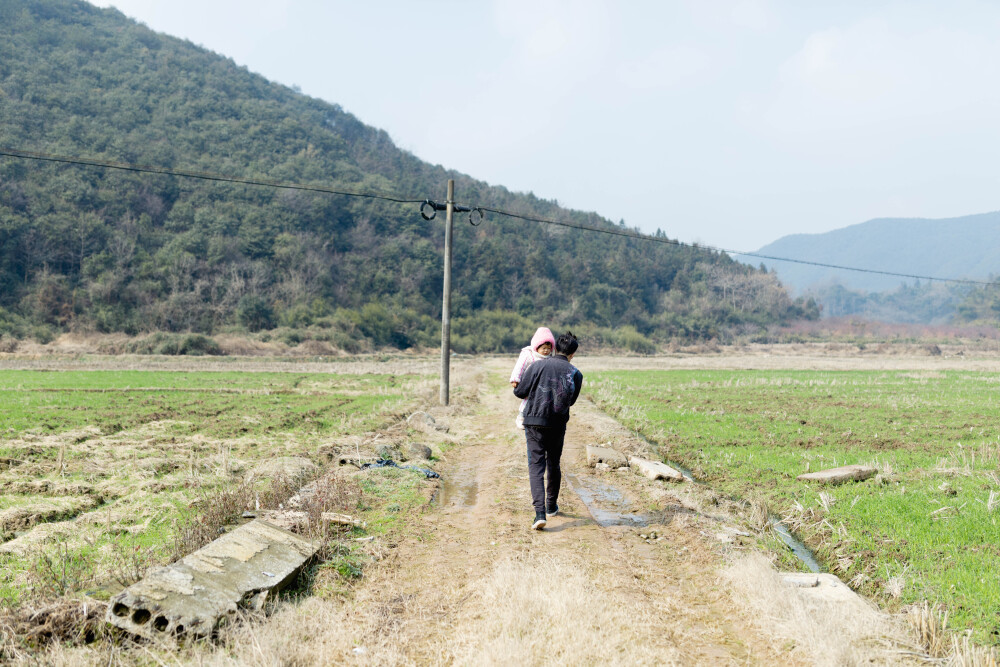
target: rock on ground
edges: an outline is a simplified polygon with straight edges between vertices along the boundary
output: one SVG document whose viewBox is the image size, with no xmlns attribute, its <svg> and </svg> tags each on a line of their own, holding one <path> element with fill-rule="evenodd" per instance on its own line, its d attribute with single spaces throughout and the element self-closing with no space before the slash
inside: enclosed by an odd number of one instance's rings
<svg viewBox="0 0 1000 667">
<path fill-rule="evenodd" d="M 442 432 L 446 432 L 450 429 L 448 426 L 437 422 L 435 418 L 427 412 L 422 411 L 418 411 L 411 414 L 407 419 L 407 423 L 411 426 L 427 430 L 433 430 Z"/>
<path fill-rule="evenodd" d="M 875 475 L 877 471 L 875 467 L 858 465 L 849 465 L 800 475 L 796 478 L 801 481 L 808 481 L 832 484 L 838 484 L 850 481 L 863 481 Z"/>
<path fill-rule="evenodd" d="M 417 443 L 409 443 L 405 449 L 405 453 L 412 459 L 419 459 L 430 460 L 432 456 L 432 451 L 430 447 Z"/>
<path fill-rule="evenodd" d="M 397 461 L 402 460 L 402 454 L 400 449 L 394 445 L 390 444 L 380 444 L 375 449 L 376 456 L 381 459 L 387 459 Z"/>
</svg>

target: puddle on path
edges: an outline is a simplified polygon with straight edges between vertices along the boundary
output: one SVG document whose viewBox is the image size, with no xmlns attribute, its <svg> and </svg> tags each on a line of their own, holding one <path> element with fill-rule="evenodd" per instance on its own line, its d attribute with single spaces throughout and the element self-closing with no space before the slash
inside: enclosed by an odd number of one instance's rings
<svg viewBox="0 0 1000 667">
<path fill-rule="evenodd" d="M 443 508 L 471 508 L 476 506 L 478 499 L 478 482 L 476 478 L 476 467 L 470 464 L 461 464 L 448 475 L 442 476 L 440 488 L 436 495 L 435 502 Z"/>
<path fill-rule="evenodd" d="M 564 473 L 564 476 L 584 503 L 597 523 L 602 527 L 617 526 L 633 526 L 637 527 L 646 526 L 659 520 L 658 514 L 638 514 L 630 512 L 630 503 L 620 490 L 594 477 Z"/>
</svg>

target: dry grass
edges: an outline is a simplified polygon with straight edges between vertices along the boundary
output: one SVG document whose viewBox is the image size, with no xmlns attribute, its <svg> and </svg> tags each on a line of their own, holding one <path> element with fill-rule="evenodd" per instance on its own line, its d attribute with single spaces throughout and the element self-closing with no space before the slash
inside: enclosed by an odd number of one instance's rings
<svg viewBox="0 0 1000 667">
<path fill-rule="evenodd" d="M 939 461 L 933 472 L 940 475 L 963 476 L 970 477 L 978 470 L 1000 467 L 1000 442 L 985 442 L 978 445 L 966 446 L 959 442 L 955 449 L 949 452 L 949 456 Z"/>
<path fill-rule="evenodd" d="M 566 558 L 531 553 L 502 561 L 472 588 L 479 601 L 455 628 L 450 657 L 456 664 L 497 665 L 671 664 L 679 662 L 681 657 L 677 648 L 662 646 L 662 637 L 657 641 L 647 635 L 648 630 L 658 625 L 652 607 L 635 604 L 601 588 L 586 572 L 586 564 Z"/>
<path fill-rule="evenodd" d="M 404 592 L 367 605 L 344 605 L 318 598 L 310 598 L 297 605 L 284 607 L 265 623 L 253 622 L 236 625 L 223 635 L 222 644 L 209 655 L 198 655 L 202 665 L 292 665 L 337 664 L 360 658 L 366 664 L 393 665 L 421 662 L 470 665 L 519 664 L 544 665 L 580 664 L 645 665 L 675 664 L 680 660 L 677 650 L 664 644 L 664 637 L 651 636 L 657 624 L 654 608 L 636 605 L 600 588 L 586 574 L 586 564 L 565 558 L 529 554 L 504 560 L 471 585 L 461 612 L 449 620 L 449 642 L 431 647 L 400 644 L 402 622 L 433 623 L 421 601 Z"/>
<path fill-rule="evenodd" d="M 907 616 L 911 627 L 915 634 L 919 644 L 931 658 L 943 658 L 947 656 L 949 643 L 946 630 L 947 622 L 947 611 L 941 614 L 932 609 L 929 603 L 925 602 L 910 609 Z"/>
<path fill-rule="evenodd" d="M 91 643 L 108 632 L 104 618 L 107 604 L 100 601 L 70 598 L 65 598 L 52 601 L 30 609 L 21 610 L 13 614 L 7 614 L 0 618 L 0 660 L 39 664 L 39 658 L 35 650 L 41 645 L 57 645 L 61 647 L 78 646 Z"/>
<path fill-rule="evenodd" d="M 954 667 L 997 667 L 999 659 L 996 649 L 977 645 L 970 640 L 969 633 L 954 633 L 947 630 L 948 616 L 947 611 L 940 612 L 932 608 L 928 602 L 910 608 L 907 618 L 920 646 L 930 659 Z"/>
<path fill-rule="evenodd" d="M 954 356 L 962 351 L 961 369 L 973 371 L 994 371 L 997 363 L 997 348 L 973 350 L 971 346 L 941 346 L 944 354 L 940 356 L 929 356 L 921 346 L 906 345 L 890 346 L 881 350 L 870 347 L 863 352 L 852 346 L 846 348 L 832 344 L 776 344 L 770 345 L 722 346 L 718 354 L 666 354 L 646 357 L 600 356 L 585 355 L 577 357 L 575 363 L 585 374 L 590 370 L 724 369 L 793 370 L 862 370 L 936 371 L 954 367 Z"/>
<path fill-rule="evenodd" d="M 818 665 L 838 665 L 883 664 L 897 661 L 900 655 L 892 645 L 906 646 L 904 634 L 890 618 L 857 598 L 855 604 L 839 601 L 826 600 L 785 583 L 766 558 L 758 554 L 749 554 L 722 572 L 723 579 L 730 587 L 736 602 L 745 608 L 757 621 L 761 629 L 789 648 L 791 655 Z"/>
<path fill-rule="evenodd" d="M 770 527 L 771 521 L 771 512 L 764 498 L 758 495 L 754 495 L 746 501 L 742 503 L 743 516 L 748 526 L 757 533 L 762 533 Z"/>
<path fill-rule="evenodd" d="M 974 644 L 966 634 L 961 637 L 957 636 L 952 636 L 952 650 L 949 657 L 950 663 L 953 667 L 996 667 L 1000 661 L 1000 656 L 994 648 L 985 647 Z"/>
</svg>

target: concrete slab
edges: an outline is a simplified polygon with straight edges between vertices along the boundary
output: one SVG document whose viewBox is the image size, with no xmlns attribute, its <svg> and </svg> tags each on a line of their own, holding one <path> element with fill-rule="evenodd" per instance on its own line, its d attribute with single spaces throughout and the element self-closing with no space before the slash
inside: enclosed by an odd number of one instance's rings
<svg viewBox="0 0 1000 667">
<path fill-rule="evenodd" d="M 796 478 L 801 481 L 808 481 L 829 484 L 840 484 L 849 481 L 863 481 L 873 476 L 877 473 L 877 469 L 871 466 L 855 465 L 849 465 L 800 475 Z"/>
<path fill-rule="evenodd" d="M 307 528 L 311 520 L 310 514 L 306 511 L 290 509 L 284 510 L 264 510 L 244 513 L 245 518 L 258 518 L 286 530 L 297 531 Z M 323 512 L 320 516 L 321 521 L 327 524 L 338 524 L 365 528 L 365 522 L 349 515 L 332 512 Z"/>
<path fill-rule="evenodd" d="M 628 465 L 628 461 L 624 454 L 611 448 L 587 445 L 586 450 L 587 464 L 592 467 L 599 463 L 604 463 L 612 468 L 616 468 Z"/>
<path fill-rule="evenodd" d="M 318 545 L 259 519 L 240 527 L 171 565 L 153 570 L 142 580 L 111 598 L 106 618 L 109 623 L 141 637 L 172 643 L 185 637 L 208 636 L 221 620 L 243 608 L 260 608 L 269 592 L 278 590 L 292 582 L 303 564 L 317 552 Z"/>
<path fill-rule="evenodd" d="M 807 599 L 820 600 L 832 603 L 856 613 L 863 613 L 872 611 L 872 605 L 834 575 L 827 573 L 781 573 L 781 577 L 784 582 L 797 590 Z"/>
<path fill-rule="evenodd" d="M 683 482 L 685 478 L 682 473 L 664 463 L 635 457 L 630 457 L 629 462 L 631 469 L 651 480 L 655 480 L 662 479 L 673 482 Z"/>
</svg>

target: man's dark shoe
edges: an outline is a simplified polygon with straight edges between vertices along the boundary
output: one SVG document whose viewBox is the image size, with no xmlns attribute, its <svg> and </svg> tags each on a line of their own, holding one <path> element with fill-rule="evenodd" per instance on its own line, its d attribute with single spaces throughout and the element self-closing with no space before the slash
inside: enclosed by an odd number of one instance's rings
<svg viewBox="0 0 1000 667">
<path fill-rule="evenodd" d="M 543 529 L 546 525 L 546 516 L 544 512 L 537 512 L 532 527 L 533 530 L 539 530 Z"/>
<path fill-rule="evenodd" d="M 554 504 L 546 508 L 546 515 L 549 517 L 556 516 L 559 512 L 559 506 Z"/>
</svg>

